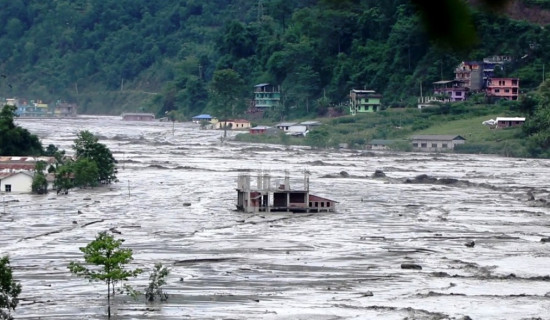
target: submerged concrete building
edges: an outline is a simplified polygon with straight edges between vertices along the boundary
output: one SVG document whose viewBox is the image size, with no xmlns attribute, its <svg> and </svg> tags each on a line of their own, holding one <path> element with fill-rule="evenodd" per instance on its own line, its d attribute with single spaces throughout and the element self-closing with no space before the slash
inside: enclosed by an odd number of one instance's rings
<svg viewBox="0 0 550 320">
<path fill-rule="evenodd" d="M 248 213 L 261 212 L 335 212 L 337 202 L 329 199 L 310 194 L 309 187 L 309 172 L 304 174 L 302 189 L 292 189 L 290 179 L 287 171 L 283 181 L 275 181 L 272 185 L 272 176 L 266 173 L 258 174 L 257 179 L 256 188 L 251 187 L 251 176 L 248 174 L 242 174 L 238 176 L 237 194 L 237 209 Z"/>
</svg>

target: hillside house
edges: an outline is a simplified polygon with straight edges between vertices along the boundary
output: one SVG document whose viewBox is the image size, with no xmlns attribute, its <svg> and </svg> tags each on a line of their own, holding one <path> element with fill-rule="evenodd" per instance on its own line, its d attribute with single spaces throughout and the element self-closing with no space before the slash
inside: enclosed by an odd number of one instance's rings
<svg viewBox="0 0 550 320">
<path fill-rule="evenodd" d="M 438 81 L 433 83 L 434 89 L 433 88 L 434 94 L 443 96 L 451 100 L 451 102 L 462 101 L 466 100 L 466 95 L 468 91 L 468 87 L 465 87 L 464 82 L 459 80 L 444 80 Z"/>
<path fill-rule="evenodd" d="M 524 124 L 525 122 L 525 117 L 497 117 L 495 121 L 495 124 L 496 128 L 504 128 L 520 126 Z"/>
<path fill-rule="evenodd" d="M 492 78 L 488 80 L 486 91 L 487 96 L 499 99 L 514 100 L 518 100 L 519 90 L 519 78 Z"/>
<path fill-rule="evenodd" d="M 419 109 L 438 106 L 438 105 L 446 103 L 451 102 L 451 99 L 444 96 L 422 96 L 417 99 L 417 105 L 418 109 Z"/>
<path fill-rule="evenodd" d="M 262 83 L 254 86 L 254 97 L 253 104 L 254 108 L 263 109 L 269 109 L 279 105 L 281 97 L 281 91 L 279 86 L 275 86 L 268 83 Z"/>
<path fill-rule="evenodd" d="M 464 87 L 468 88 L 471 91 L 478 91 L 482 89 L 484 84 L 483 79 L 483 63 L 475 61 L 462 61 L 455 69 L 455 80 L 461 81 Z"/>
<path fill-rule="evenodd" d="M 504 70 L 505 64 L 509 63 L 513 60 L 511 56 L 499 55 L 488 57 L 483 59 L 483 73 L 484 87 L 487 87 L 488 80 L 494 77 L 494 73 L 495 69 Z"/>
<path fill-rule="evenodd" d="M 455 146 L 465 143 L 465 139 L 459 135 L 416 135 L 411 138 L 411 143 L 414 151 L 427 151 L 431 152 L 444 151 L 449 151 L 454 150 Z"/>
<path fill-rule="evenodd" d="M 274 129 L 274 130 L 279 131 L 275 128 L 274 128 L 267 126 L 256 126 L 249 129 L 249 133 L 253 135 L 262 134 L 266 134 Z"/>
<path fill-rule="evenodd" d="M 355 115 L 358 113 L 369 113 L 376 112 L 381 110 L 381 101 L 382 95 L 378 94 L 373 90 L 362 90 L 352 89 L 350 92 L 350 114 Z"/>
<path fill-rule="evenodd" d="M 278 181 L 274 179 L 268 174 L 259 174 L 257 177 L 256 189 L 251 186 L 251 176 L 248 174 L 242 174 L 238 176 L 237 191 L 237 210 L 249 213 L 266 212 L 294 212 L 292 213 L 302 212 L 306 213 L 313 212 L 335 212 L 337 202 L 329 199 L 310 194 L 309 189 L 309 174 L 305 172 L 303 182 L 303 188 L 297 189 L 292 189 L 290 179 L 287 173 L 282 181 Z"/>
<path fill-rule="evenodd" d="M 300 125 L 306 126 L 307 130 L 311 130 L 312 128 L 317 127 L 322 125 L 322 123 L 318 121 L 303 121 L 305 122 L 301 122 Z"/>
<path fill-rule="evenodd" d="M 233 119 L 229 120 L 221 120 L 215 123 L 215 128 L 218 129 L 222 129 L 226 128 L 230 130 L 248 130 L 251 126 L 250 121 L 243 119 Z"/>
<path fill-rule="evenodd" d="M 307 126 L 303 125 L 296 124 L 291 126 L 290 126 L 286 132 L 287 135 L 289 135 L 297 137 L 304 137 L 307 135 L 308 131 L 308 130 Z"/>
<path fill-rule="evenodd" d="M 275 125 L 276 128 L 285 132 L 287 132 L 291 126 L 293 126 L 297 124 L 294 122 L 283 122 Z"/>
<path fill-rule="evenodd" d="M 156 116 L 152 113 L 123 113 L 121 116 L 123 121 L 154 121 Z"/>
<path fill-rule="evenodd" d="M 201 121 L 205 121 L 209 122 L 213 120 L 214 118 L 208 114 L 202 114 L 192 117 L 192 122 L 199 124 Z"/>
</svg>

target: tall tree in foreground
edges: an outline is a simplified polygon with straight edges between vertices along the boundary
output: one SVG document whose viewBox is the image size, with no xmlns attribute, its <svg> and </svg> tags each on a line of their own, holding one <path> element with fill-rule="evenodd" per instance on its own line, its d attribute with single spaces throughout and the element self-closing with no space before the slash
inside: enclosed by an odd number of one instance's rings
<svg viewBox="0 0 550 320">
<path fill-rule="evenodd" d="M 93 241 L 89 243 L 86 247 L 81 247 L 80 251 L 84 253 L 84 258 L 85 264 L 77 262 L 71 262 L 68 267 L 70 271 L 78 276 L 86 278 L 92 281 L 102 281 L 107 284 L 108 318 L 111 318 L 110 300 L 111 302 L 111 288 L 116 282 L 123 281 L 127 281 L 129 277 L 134 277 L 141 273 L 142 269 L 127 270 L 123 267 L 133 259 L 133 250 L 120 248 L 121 245 L 124 240 L 120 239 L 114 239 L 114 237 L 106 232 L 100 232 Z"/>
<path fill-rule="evenodd" d="M 12 270 L 10 264 L 8 256 L 3 256 L 0 260 L 0 319 L 5 320 L 12 320 L 11 311 L 12 309 L 14 311 L 19 301 L 18 296 L 21 292 L 21 285 L 15 282 L 13 278 Z"/>
</svg>

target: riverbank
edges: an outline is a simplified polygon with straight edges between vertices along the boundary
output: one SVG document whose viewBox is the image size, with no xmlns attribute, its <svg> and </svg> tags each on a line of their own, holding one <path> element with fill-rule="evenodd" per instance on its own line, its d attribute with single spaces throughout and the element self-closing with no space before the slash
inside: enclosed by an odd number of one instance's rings
<svg viewBox="0 0 550 320">
<path fill-rule="evenodd" d="M 333 118 L 323 118 L 317 119 L 324 125 L 313 130 L 321 133 L 309 138 L 298 138 L 281 135 L 257 135 L 241 134 L 236 136 L 236 141 L 274 143 L 285 145 L 307 145 L 320 148 L 337 148 L 344 145 L 351 149 L 363 150 L 367 148 L 370 142 L 375 139 L 393 140 L 398 142 L 390 145 L 391 149 L 399 151 L 411 151 L 410 137 L 414 135 L 460 135 L 466 139 L 466 143 L 455 150 L 456 153 L 489 154 L 518 157 L 530 157 L 526 146 L 521 127 L 501 129 L 492 129 L 481 122 L 498 117 L 516 115 L 507 105 L 475 105 L 453 109 L 446 109 L 434 108 L 422 110 L 410 108 L 390 109 L 375 113 L 363 114 Z"/>
</svg>

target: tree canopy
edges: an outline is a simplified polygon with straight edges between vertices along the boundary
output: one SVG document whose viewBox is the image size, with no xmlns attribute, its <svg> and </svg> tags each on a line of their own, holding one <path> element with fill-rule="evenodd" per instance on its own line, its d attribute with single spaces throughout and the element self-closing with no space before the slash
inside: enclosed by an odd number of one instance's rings
<svg viewBox="0 0 550 320">
<path fill-rule="evenodd" d="M 98 138 L 89 131 L 85 130 L 78 133 L 73 146 L 77 160 L 73 165 L 75 175 L 75 181 L 81 186 L 96 186 L 97 182 L 104 183 L 110 183 L 116 179 L 116 161 L 108 147 L 103 144 L 98 142 Z"/>
<path fill-rule="evenodd" d="M 420 82 L 428 87 L 431 82 L 452 76 L 452 71 L 459 61 L 480 59 L 492 55 L 511 55 L 521 60 L 506 70 L 508 74 L 521 75 L 523 88 L 536 88 L 540 82 L 540 72 L 543 64 L 550 59 L 549 43 L 550 31 L 523 20 L 512 20 L 503 15 L 474 7 L 461 0 L 447 0 L 435 2 L 416 0 L 368 1 L 287 1 L 237 2 L 225 0 L 207 1 L 177 1 L 165 2 L 97 0 L 81 1 L 61 0 L 52 2 L 32 1 L 8 1 L 0 14 L 0 58 L 5 61 L 4 78 L 0 79 L 0 96 L 23 96 L 50 101 L 61 98 L 78 102 L 82 113 L 120 113 L 121 109 L 148 109 L 162 116 L 167 111 L 176 110 L 188 117 L 207 109 L 209 85 L 216 71 L 232 69 L 239 75 L 248 91 L 242 94 L 243 99 L 251 98 L 253 84 L 268 82 L 294 90 L 299 87 L 306 91 L 306 97 L 289 92 L 284 101 L 285 106 L 299 106 L 297 116 L 305 110 L 316 111 L 309 102 L 325 96 L 334 104 L 345 102 L 350 88 L 369 88 L 383 94 L 386 106 L 406 102 L 417 95 Z M 549 10 L 549 6 L 540 1 L 518 1 L 524 12 Z M 501 4 L 507 0 L 475 1 L 490 6 Z M 535 20 L 539 15 L 525 15 L 518 18 Z"/>
<path fill-rule="evenodd" d="M 0 112 L 0 155 L 11 156 L 39 156 L 43 154 L 44 150 L 37 136 L 30 133 L 28 130 L 15 125 L 14 121 L 16 106 L 5 105 Z"/>
<path fill-rule="evenodd" d="M 13 273 L 8 256 L 4 256 L 0 258 L 0 319 L 5 320 L 13 320 L 13 316 L 11 315 L 11 311 L 14 311 L 17 306 L 19 302 L 18 296 L 21 292 L 22 288 L 20 284 L 15 281 L 13 277 Z"/>
</svg>

